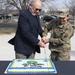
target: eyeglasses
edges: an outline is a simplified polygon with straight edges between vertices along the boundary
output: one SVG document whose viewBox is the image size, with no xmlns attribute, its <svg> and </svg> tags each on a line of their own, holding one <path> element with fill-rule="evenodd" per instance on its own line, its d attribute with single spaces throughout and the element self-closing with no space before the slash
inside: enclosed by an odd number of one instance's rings
<svg viewBox="0 0 75 75">
<path fill-rule="evenodd" d="M 43 9 L 40 9 L 36 8 L 36 11 L 41 11 Z"/>
</svg>

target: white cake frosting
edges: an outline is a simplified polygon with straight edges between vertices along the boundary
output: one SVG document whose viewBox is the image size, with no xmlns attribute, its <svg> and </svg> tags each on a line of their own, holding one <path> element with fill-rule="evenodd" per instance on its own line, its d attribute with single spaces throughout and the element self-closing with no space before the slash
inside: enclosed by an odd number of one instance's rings
<svg viewBox="0 0 75 75">
<path fill-rule="evenodd" d="M 32 74 L 34 74 L 38 73 L 36 74 L 40 73 L 38 74 L 47 73 L 57 73 L 54 63 L 49 59 L 15 59 L 11 62 L 10 63 L 5 71 L 6 74 L 13 74 L 11 73 L 17 74 L 21 73 L 26 74 L 30 74 L 28 73 Z"/>
</svg>

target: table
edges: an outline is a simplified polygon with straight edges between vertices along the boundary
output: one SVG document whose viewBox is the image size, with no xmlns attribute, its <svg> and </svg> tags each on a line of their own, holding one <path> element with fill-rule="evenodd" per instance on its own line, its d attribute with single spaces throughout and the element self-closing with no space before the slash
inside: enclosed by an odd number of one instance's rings
<svg viewBox="0 0 75 75">
<path fill-rule="evenodd" d="M 75 61 L 54 61 L 54 63 L 57 70 L 57 74 L 49 74 L 49 75 L 75 75 Z M 10 75 L 10 74 L 4 74 L 4 72 L 8 65 L 11 61 L 0 61 L 0 75 Z M 23 75 L 23 74 L 16 74 L 16 75 Z M 33 74 L 33 75 L 38 75 L 38 74 Z M 32 74 L 28 74 L 28 75 L 32 75 Z M 48 75 L 48 74 L 44 74 L 44 75 Z M 12 73 L 11 75 L 13 75 Z M 25 74 L 24 74 L 25 75 Z M 39 74 L 40 75 L 40 74 Z M 42 75 L 42 74 L 41 75 Z"/>
</svg>

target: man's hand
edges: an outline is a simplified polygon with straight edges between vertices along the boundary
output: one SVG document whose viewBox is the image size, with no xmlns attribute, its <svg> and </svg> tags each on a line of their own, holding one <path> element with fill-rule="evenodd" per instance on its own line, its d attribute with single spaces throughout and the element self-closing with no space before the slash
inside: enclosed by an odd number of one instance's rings
<svg viewBox="0 0 75 75">
<path fill-rule="evenodd" d="M 44 48 L 45 46 L 44 42 L 40 41 L 39 45 L 38 43 L 39 46 Z"/>
<path fill-rule="evenodd" d="M 45 35 L 44 38 L 43 36 L 41 40 L 46 44 L 47 42 Z"/>
</svg>

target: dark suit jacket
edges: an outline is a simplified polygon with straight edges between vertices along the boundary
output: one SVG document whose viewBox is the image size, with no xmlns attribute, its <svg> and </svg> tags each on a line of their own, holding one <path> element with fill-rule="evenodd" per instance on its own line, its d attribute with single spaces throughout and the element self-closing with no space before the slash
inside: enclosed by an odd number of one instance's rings
<svg viewBox="0 0 75 75">
<path fill-rule="evenodd" d="M 39 16 L 33 16 L 29 10 L 29 9 L 26 10 L 20 13 L 19 20 L 18 21 L 18 25 L 15 37 L 8 42 L 14 45 L 14 49 L 17 53 L 26 54 L 24 55 L 29 55 L 33 52 L 35 52 L 35 50 L 39 53 L 40 53 L 40 49 L 38 45 L 39 41 L 38 37 L 38 33 L 41 37 L 42 35 L 42 31 L 39 19 Z"/>
</svg>

